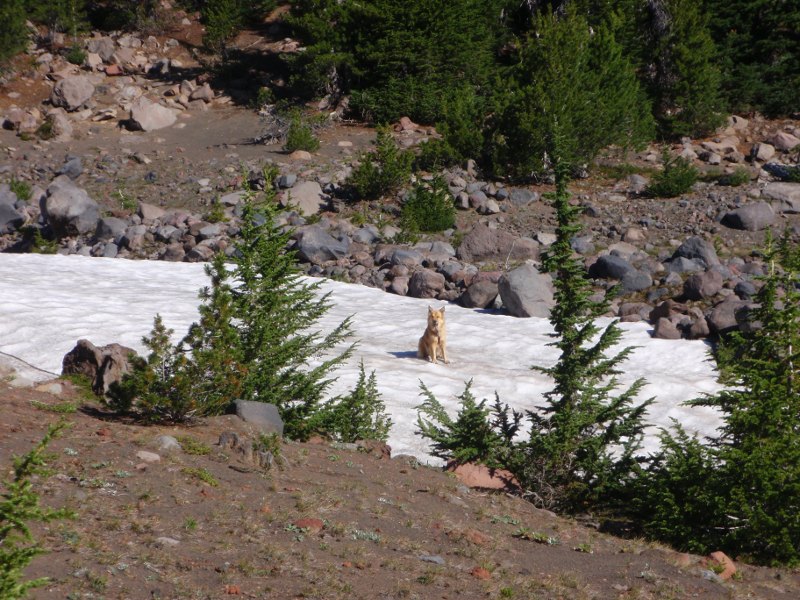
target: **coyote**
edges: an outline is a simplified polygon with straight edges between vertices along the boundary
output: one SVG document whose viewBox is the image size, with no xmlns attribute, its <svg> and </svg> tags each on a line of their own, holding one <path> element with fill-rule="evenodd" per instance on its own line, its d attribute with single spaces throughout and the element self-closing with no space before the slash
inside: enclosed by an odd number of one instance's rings
<svg viewBox="0 0 800 600">
<path fill-rule="evenodd" d="M 449 364 L 447 357 L 446 348 L 445 306 L 438 310 L 434 310 L 430 305 L 428 309 L 427 326 L 425 331 L 418 344 L 418 358 L 426 358 L 431 362 L 436 363 L 439 355 L 445 364 Z"/>
</svg>

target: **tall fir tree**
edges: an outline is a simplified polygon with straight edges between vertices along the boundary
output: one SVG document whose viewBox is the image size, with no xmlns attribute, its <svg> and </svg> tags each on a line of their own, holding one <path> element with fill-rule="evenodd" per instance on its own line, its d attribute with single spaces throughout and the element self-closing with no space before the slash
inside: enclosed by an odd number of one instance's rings
<svg viewBox="0 0 800 600">
<path fill-rule="evenodd" d="M 4 62 L 25 48 L 28 32 L 25 24 L 26 16 L 26 12 L 23 0 L 5 0 L 0 6 L 0 23 L 2 23 L 2 27 L 0 27 L 0 63 Z"/>
<path fill-rule="evenodd" d="M 648 31 L 649 45 L 652 49 L 649 68 L 651 73 L 649 79 L 650 89 L 654 102 L 655 114 L 663 134 L 670 136 L 696 136 L 709 133 L 722 123 L 723 104 L 720 93 L 721 78 L 716 62 L 717 51 L 708 29 L 708 16 L 701 5 L 693 0 L 647 0 Z"/>
<path fill-rule="evenodd" d="M 529 411 L 527 416 L 531 426 L 529 439 L 522 447 L 512 468 L 525 487 L 533 492 L 539 505 L 574 511 L 602 505 L 612 506 L 621 499 L 637 468 L 637 453 L 640 448 L 644 425 L 643 418 L 651 399 L 635 405 L 635 398 L 645 382 L 641 378 L 619 393 L 618 368 L 634 349 L 629 347 L 609 356 L 610 348 L 620 341 L 621 330 L 615 320 L 602 329 L 595 321 L 607 312 L 608 299 L 596 301 L 582 260 L 574 255 L 570 241 L 581 230 L 578 221 L 579 208 L 570 204 L 567 189 L 569 166 L 559 160 L 558 145 L 552 150 L 555 158 L 556 190 L 551 199 L 558 219 L 557 240 L 546 253 L 543 265 L 554 276 L 555 302 L 550 318 L 557 340 L 551 344 L 561 351 L 554 367 L 536 369 L 554 379 L 555 387 L 545 395 L 546 403 L 538 412 Z"/>
<path fill-rule="evenodd" d="M 576 166 L 589 161 L 604 147 L 609 145 L 634 146 L 650 138 L 653 132 L 653 123 L 648 102 L 639 84 L 633 67 L 623 54 L 622 48 L 614 36 L 619 23 L 612 14 L 595 28 L 570 4 L 563 15 L 547 12 L 537 17 L 533 32 L 522 40 L 517 63 L 510 69 L 506 83 L 498 88 L 490 127 L 491 159 L 495 171 L 523 177 L 544 172 L 548 169 L 548 150 L 553 144 L 555 132 L 559 131 L 562 139 L 560 151 L 564 160 Z"/>
</svg>

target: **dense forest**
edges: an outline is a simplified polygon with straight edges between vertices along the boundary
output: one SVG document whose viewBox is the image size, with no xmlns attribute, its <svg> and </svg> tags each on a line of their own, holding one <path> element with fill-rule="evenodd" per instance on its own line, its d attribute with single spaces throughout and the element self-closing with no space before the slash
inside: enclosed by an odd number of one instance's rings
<svg viewBox="0 0 800 600">
<path fill-rule="evenodd" d="M 347 96 L 351 116 L 370 122 L 391 122 L 405 115 L 421 123 L 436 124 L 444 139 L 426 146 L 422 161 L 434 166 L 471 158 L 479 159 L 487 172 L 500 176 L 529 176 L 547 166 L 547 148 L 556 124 L 565 142 L 561 152 L 572 163 L 584 163 L 607 145 L 634 146 L 650 140 L 704 135 L 716 129 L 725 113 L 761 113 L 771 118 L 796 112 L 800 77 L 800 5 L 774 0 L 737 0 L 729 2 L 678 0 L 453 0 L 365 1 L 293 0 L 287 20 L 292 34 L 304 45 L 304 51 L 284 57 L 290 86 L 272 91 L 292 103 L 326 96 L 333 104 Z M 163 3 L 155 1 L 13 0 L 3 3 L 0 13 L 5 26 L 0 36 L 0 61 L 23 49 L 29 33 L 24 21 L 73 36 L 88 29 L 146 29 L 162 22 Z M 227 58 L 226 44 L 242 28 L 258 28 L 279 1 L 185 0 L 176 7 L 199 11 L 206 28 L 205 46 Z"/>
</svg>

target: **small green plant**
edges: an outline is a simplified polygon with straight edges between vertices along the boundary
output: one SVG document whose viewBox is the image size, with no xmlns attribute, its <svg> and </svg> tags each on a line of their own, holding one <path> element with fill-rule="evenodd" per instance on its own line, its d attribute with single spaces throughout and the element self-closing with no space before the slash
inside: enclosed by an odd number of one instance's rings
<svg viewBox="0 0 800 600">
<path fill-rule="evenodd" d="M 66 401 L 54 404 L 48 404 L 40 401 L 32 400 L 31 405 L 38 410 L 60 414 L 71 414 L 77 412 L 77 407 L 73 402 Z"/>
<path fill-rule="evenodd" d="M 299 111 L 296 110 L 291 113 L 289 127 L 283 149 L 289 153 L 299 150 L 310 152 L 314 152 L 318 150 L 320 146 L 319 140 L 315 135 L 312 127 Z"/>
<path fill-rule="evenodd" d="M 122 189 L 118 189 L 114 194 L 119 202 L 121 209 L 132 212 L 137 209 L 137 205 L 136 201 L 128 196 Z"/>
<path fill-rule="evenodd" d="M 23 571 L 34 557 L 44 552 L 41 546 L 33 539 L 29 527 L 30 522 L 43 522 L 70 517 L 72 513 L 65 509 L 54 510 L 42 508 L 39 503 L 39 495 L 34 491 L 32 480 L 36 475 L 45 474 L 45 449 L 50 442 L 61 433 L 67 425 L 62 421 L 49 427 L 43 439 L 28 453 L 13 459 L 13 478 L 2 482 L 3 492 L 0 496 L 0 599 L 13 600 L 26 598 L 28 590 L 48 583 L 46 578 L 23 581 Z"/>
<path fill-rule="evenodd" d="M 592 554 L 593 550 L 591 544 L 587 543 L 581 543 L 574 547 L 575 552 L 576 551 L 582 553 Z"/>
<path fill-rule="evenodd" d="M 215 200 L 210 206 L 209 210 L 204 214 L 204 220 L 210 223 L 218 223 L 227 221 L 227 217 L 225 213 L 224 208 L 220 202 Z"/>
<path fill-rule="evenodd" d="M 191 517 L 187 517 L 184 523 L 183 528 L 187 531 L 194 531 L 197 529 L 198 525 L 197 520 Z"/>
<path fill-rule="evenodd" d="M 654 197 L 663 197 L 668 198 L 675 197 L 688 192 L 697 181 L 699 176 L 699 172 L 688 159 L 680 156 L 670 157 L 669 150 L 665 148 L 662 153 L 663 170 L 654 176 L 651 184 L 647 189 L 647 193 Z"/>
<path fill-rule="evenodd" d="M 519 525 L 519 520 L 510 516 L 506 515 L 495 515 L 491 517 L 491 523 L 495 524 L 497 523 L 501 523 L 513 525 Z"/>
<path fill-rule="evenodd" d="M 748 170 L 743 167 L 737 167 L 732 173 L 723 175 L 718 178 L 719 184 L 727 186 L 736 187 L 743 185 L 749 182 L 751 178 Z"/>
<path fill-rule="evenodd" d="M 65 58 L 69 63 L 77 65 L 83 65 L 86 60 L 87 56 L 86 52 L 79 45 L 75 44 L 70 47 L 65 56 Z"/>
<path fill-rule="evenodd" d="M 179 442 L 184 453 L 191 455 L 208 455 L 211 451 L 211 447 L 207 444 L 196 439 L 190 436 L 178 436 L 177 441 Z"/>
<path fill-rule="evenodd" d="M 391 425 L 391 420 L 385 412 L 386 408 L 378 391 L 376 376 L 373 370 L 368 378 L 365 371 L 363 360 L 360 365 L 359 377 L 355 387 L 349 394 L 328 404 L 323 408 L 321 428 L 327 433 L 334 437 L 337 441 L 350 443 L 360 440 L 374 440 L 387 441 Z"/>
<path fill-rule="evenodd" d="M 36 130 L 35 134 L 39 139 L 44 140 L 52 140 L 55 136 L 55 132 L 53 123 L 52 119 L 49 117 L 42 122 Z"/>
<path fill-rule="evenodd" d="M 414 157 L 413 152 L 399 150 L 387 126 L 378 127 L 375 151 L 362 154 L 359 159 L 359 164 L 346 180 L 346 184 L 352 191 L 357 200 L 374 200 L 395 192 L 408 182 L 411 172 L 411 167 Z"/>
<path fill-rule="evenodd" d="M 446 183 L 442 177 L 437 176 L 430 182 L 418 182 L 414 187 L 402 208 L 402 223 L 404 228 L 412 231 L 437 232 L 452 228 L 455 224 L 455 208 L 453 198 Z"/>
<path fill-rule="evenodd" d="M 181 472 L 189 476 L 197 479 L 213 487 L 218 487 L 219 483 L 215 477 L 205 468 L 191 467 L 184 467 Z"/>
<path fill-rule="evenodd" d="M 558 538 L 539 532 L 532 531 L 531 529 L 525 527 L 521 527 L 512 535 L 516 538 L 526 540 L 545 545 L 557 545 L 559 542 Z"/>
<path fill-rule="evenodd" d="M 504 588 L 500 588 L 499 593 L 501 598 L 512 598 L 514 595 L 514 589 L 509 587 L 502 587 Z"/>
<path fill-rule="evenodd" d="M 31 186 L 28 182 L 14 178 L 12 178 L 9 184 L 10 191 L 15 194 L 18 200 L 27 201 L 30 197 L 32 190 Z"/>
<path fill-rule="evenodd" d="M 376 543 L 380 543 L 381 537 L 377 532 L 355 529 L 351 531 L 351 535 L 352 539 L 357 540 L 371 541 Z"/>
<path fill-rule="evenodd" d="M 255 98 L 253 101 L 253 106 L 255 109 L 259 109 L 269 105 L 274 104 L 276 100 L 275 95 L 271 88 L 264 86 L 259 88 Z"/>
<path fill-rule="evenodd" d="M 23 228 L 23 238 L 28 242 L 29 253 L 42 254 L 55 254 L 58 249 L 58 242 L 54 240 L 45 239 L 40 228 L 32 225 Z"/>
</svg>

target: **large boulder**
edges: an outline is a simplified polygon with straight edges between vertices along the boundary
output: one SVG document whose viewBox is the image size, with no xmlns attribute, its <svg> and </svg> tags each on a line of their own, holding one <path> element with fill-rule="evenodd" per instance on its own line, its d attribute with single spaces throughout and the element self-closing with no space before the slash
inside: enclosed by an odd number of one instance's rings
<svg viewBox="0 0 800 600">
<path fill-rule="evenodd" d="M 488 279 L 484 279 L 473 282 L 463 293 L 457 301 L 463 306 L 469 308 L 487 308 L 493 304 L 499 292 L 498 284 Z"/>
<path fill-rule="evenodd" d="M 773 182 L 766 185 L 762 191 L 762 196 L 773 201 L 773 208 L 777 211 L 783 213 L 800 213 L 800 183 L 782 182 Z"/>
<path fill-rule="evenodd" d="M 177 121 L 177 114 L 175 110 L 160 105 L 149 100 L 145 97 L 141 96 L 134 101 L 130 109 L 130 123 L 134 128 L 147 132 L 171 126 Z"/>
<path fill-rule="evenodd" d="M 772 136 L 769 141 L 773 146 L 779 150 L 786 151 L 791 151 L 800 144 L 800 138 L 787 132 L 779 131 Z"/>
<path fill-rule="evenodd" d="M 108 63 L 113 56 L 116 50 L 116 44 L 112 38 L 106 36 L 90 39 L 87 43 L 87 52 L 98 54 L 102 61 Z"/>
<path fill-rule="evenodd" d="M 717 271 L 712 270 L 693 274 L 684 282 L 683 293 L 684 298 L 688 300 L 700 300 L 714 296 L 722 289 L 723 283 L 723 276 Z"/>
<path fill-rule="evenodd" d="M 712 244 L 703 238 L 697 236 L 693 236 L 686 239 L 676 250 L 673 255 L 673 260 L 680 257 L 692 260 L 700 260 L 708 267 L 721 264 Z"/>
<path fill-rule="evenodd" d="M 98 221 L 95 233 L 95 238 L 99 240 L 110 239 L 114 239 L 124 234 L 128 226 L 128 222 L 122 219 L 114 217 L 104 217 Z"/>
<path fill-rule="evenodd" d="M 503 275 L 498 282 L 498 288 L 504 306 L 511 315 L 519 317 L 536 317 L 547 318 L 554 303 L 552 279 L 549 274 L 541 274 L 532 265 L 524 265 Z"/>
<path fill-rule="evenodd" d="M 76 186 L 66 175 L 62 175 L 53 180 L 48 188 L 46 197 L 42 203 L 42 212 L 47 219 L 55 234 L 59 238 L 94 233 L 100 216 L 99 206 L 88 194 L 85 190 Z"/>
<path fill-rule="evenodd" d="M 92 390 L 99 395 L 103 395 L 107 393 L 113 384 L 121 381 L 123 376 L 131 371 L 131 360 L 136 354 L 134 350 L 115 343 L 100 347 L 96 346 L 86 339 L 80 339 L 72 350 L 65 355 L 62 361 L 62 375 L 68 375 L 72 374 L 84 376 L 92 382 Z"/>
<path fill-rule="evenodd" d="M 81 107 L 91 98 L 95 91 L 95 87 L 87 77 L 82 75 L 76 75 L 67 77 L 61 80 L 55 85 L 51 94 L 50 100 L 53 105 L 58 107 L 62 107 L 69 111 L 74 111 Z"/>
<path fill-rule="evenodd" d="M 314 181 L 304 181 L 294 185 L 291 190 L 285 193 L 283 202 L 284 206 L 294 206 L 303 216 L 310 216 L 318 213 L 327 206 L 327 201 L 323 196 L 323 192 L 319 184 Z"/>
<path fill-rule="evenodd" d="M 442 274 L 426 269 L 421 269 L 414 272 L 409 282 L 408 291 L 408 295 L 418 298 L 437 298 L 444 288 L 445 284 L 445 278 Z"/>
<path fill-rule="evenodd" d="M 616 279 L 620 280 L 628 273 L 635 270 L 635 267 L 626 260 L 618 256 L 609 254 L 600 256 L 589 268 L 589 273 L 590 277 L 597 278 Z"/>
<path fill-rule="evenodd" d="M 275 405 L 263 402 L 240 400 L 234 402 L 236 415 L 244 421 L 253 425 L 265 433 L 276 433 L 282 437 L 284 429 L 284 424 L 279 412 Z"/>
<path fill-rule="evenodd" d="M 25 217 L 15 209 L 13 205 L 0 202 L 0 235 L 13 232 L 25 223 Z"/>
<path fill-rule="evenodd" d="M 721 334 L 730 332 L 736 330 L 740 324 L 737 318 L 737 313 L 749 306 L 749 303 L 741 300 L 734 296 L 729 296 L 728 298 L 714 306 L 707 316 L 708 325 L 712 331 Z"/>
<path fill-rule="evenodd" d="M 324 229 L 318 225 L 309 225 L 301 228 L 298 232 L 297 251 L 300 258 L 305 261 L 315 264 L 321 264 L 327 261 L 335 260 L 346 257 L 349 253 L 350 241 L 346 236 L 340 240 L 333 237 Z"/>
<path fill-rule="evenodd" d="M 765 229 L 771 226 L 774 222 L 775 218 L 775 214 L 770 204 L 763 202 L 752 203 L 730 211 L 724 215 L 721 221 L 722 224 L 732 229 L 751 231 L 757 231 Z"/>
<path fill-rule="evenodd" d="M 469 233 L 465 235 L 457 251 L 457 255 L 460 260 L 468 262 L 491 260 L 517 260 L 536 259 L 539 255 L 539 245 L 535 240 L 524 238 L 517 238 L 512 234 L 506 231 L 491 229 L 485 225 L 479 223 Z"/>
</svg>

